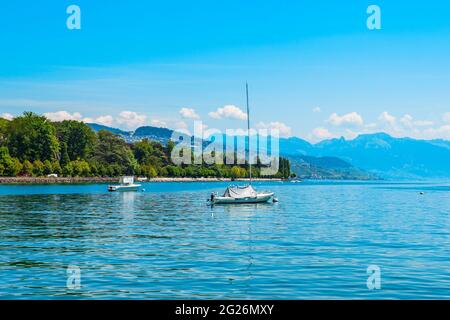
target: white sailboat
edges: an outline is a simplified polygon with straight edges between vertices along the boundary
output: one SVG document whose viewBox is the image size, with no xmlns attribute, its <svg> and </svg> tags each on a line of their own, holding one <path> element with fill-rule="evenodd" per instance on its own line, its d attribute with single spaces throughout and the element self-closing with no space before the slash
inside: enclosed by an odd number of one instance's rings
<svg viewBox="0 0 450 320">
<path fill-rule="evenodd" d="M 256 191 L 250 183 L 249 185 L 240 187 L 241 186 L 232 186 L 228 187 L 222 196 L 218 196 L 214 194 L 212 194 L 210 201 L 213 204 L 232 204 L 255 203 L 262 203 L 270 201 L 274 197 L 274 193 L 269 191 L 261 192 Z"/>
<path fill-rule="evenodd" d="M 135 184 L 134 181 L 134 177 L 132 176 L 125 176 L 120 178 L 119 185 L 109 185 L 108 187 L 108 191 L 137 191 L 141 185 L 139 184 Z"/>
<path fill-rule="evenodd" d="M 249 107 L 248 88 L 248 84 L 246 84 L 246 94 L 247 114 L 248 136 L 248 150 L 249 158 L 248 162 L 249 168 L 249 184 L 245 186 L 230 186 L 227 188 L 222 196 L 218 196 L 216 193 L 212 193 L 209 202 L 212 204 L 232 204 L 255 203 L 262 203 L 270 201 L 271 199 L 275 202 L 278 201 L 274 197 L 274 192 L 268 191 L 259 192 L 255 190 L 251 184 L 252 182 L 252 173 L 250 157 L 251 156 L 250 129 L 250 116 Z"/>
</svg>

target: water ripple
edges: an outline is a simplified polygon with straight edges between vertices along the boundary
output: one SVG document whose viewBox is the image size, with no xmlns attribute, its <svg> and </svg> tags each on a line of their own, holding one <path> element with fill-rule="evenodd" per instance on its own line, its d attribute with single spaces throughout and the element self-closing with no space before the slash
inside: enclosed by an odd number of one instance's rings
<svg viewBox="0 0 450 320">
<path fill-rule="evenodd" d="M 277 204 L 208 207 L 204 201 L 210 192 L 223 189 L 224 183 L 147 183 L 144 193 L 106 193 L 104 185 L 66 186 L 0 186 L 0 271 L 1 275 L 0 298 L 45 299 L 54 297 L 65 299 L 91 298 L 200 299 L 329 299 L 344 298 L 392 299 L 435 298 L 448 299 L 450 295 L 450 230 L 449 226 L 450 188 L 444 184 L 419 183 L 307 183 L 300 184 L 278 183 L 260 183 L 260 189 L 273 189 L 281 201 Z M 382 269 L 382 289 L 374 291 L 368 290 L 366 268 L 374 263 Z M 78 265 L 82 271 L 81 290 L 68 290 L 66 285 L 68 265 Z"/>
</svg>

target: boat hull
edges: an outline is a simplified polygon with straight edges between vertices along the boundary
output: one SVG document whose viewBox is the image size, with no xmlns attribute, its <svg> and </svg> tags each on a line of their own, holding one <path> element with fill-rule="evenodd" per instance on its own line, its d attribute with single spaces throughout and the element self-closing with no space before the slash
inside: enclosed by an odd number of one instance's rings
<svg viewBox="0 0 450 320">
<path fill-rule="evenodd" d="M 215 197 L 213 201 L 210 203 L 215 204 L 243 204 L 247 203 L 249 204 L 260 203 L 264 203 L 269 201 L 273 198 L 274 194 L 275 193 L 266 193 L 262 194 L 259 194 L 255 197 L 236 198 L 230 197 Z"/>
<path fill-rule="evenodd" d="M 108 186 L 108 191 L 113 192 L 121 192 L 134 191 L 138 191 L 140 185 L 136 185 L 122 186 L 119 185 L 115 186 Z"/>
</svg>

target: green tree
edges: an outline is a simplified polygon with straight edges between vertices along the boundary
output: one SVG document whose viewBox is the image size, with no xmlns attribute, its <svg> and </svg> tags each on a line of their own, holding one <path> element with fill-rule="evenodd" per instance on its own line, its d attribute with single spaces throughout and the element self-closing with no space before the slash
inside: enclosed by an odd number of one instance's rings
<svg viewBox="0 0 450 320">
<path fill-rule="evenodd" d="M 280 178 L 287 179 L 289 178 L 291 174 L 290 169 L 290 163 L 288 159 L 281 157 L 279 159 L 279 168 L 278 172 L 275 176 L 275 177 Z"/>
<path fill-rule="evenodd" d="M 22 169 L 22 165 L 20 161 L 16 158 L 10 156 L 8 148 L 4 146 L 0 147 L 0 159 L 1 171 L 0 175 L 12 176 L 16 176 Z"/>
<path fill-rule="evenodd" d="M 158 174 L 157 170 L 151 165 L 144 164 L 142 165 L 141 166 L 141 174 L 149 178 L 153 178 L 157 176 Z"/>
<path fill-rule="evenodd" d="M 59 162 L 56 159 L 55 161 L 53 161 L 52 165 L 51 163 L 53 171 L 52 172 L 59 175 L 62 173 L 62 169 Z"/>
<path fill-rule="evenodd" d="M 88 164 L 90 168 L 90 174 L 93 176 L 97 176 L 101 175 L 100 171 L 99 170 L 99 165 L 94 161 L 89 161 Z"/>
<path fill-rule="evenodd" d="M 68 158 L 71 160 L 86 159 L 90 155 L 94 148 L 96 140 L 96 136 L 94 131 L 90 127 L 84 123 L 79 121 L 69 120 L 65 120 L 61 122 L 55 122 L 54 125 L 56 129 L 56 134 L 60 143 L 66 145 Z M 61 153 L 61 159 L 63 156 Z"/>
<path fill-rule="evenodd" d="M 64 167 L 63 165 L 62 171 L 63 175 L 67 177 L 68 177 L 72 176 L 73 172 L 73 167 L 71 162 L 67 163 Z"/>
<path fill-rule="evenodd" d="M 1 171 L 1 175 L 7 175 L 8 169 L 9 168 L 12 166 L 12 159 L 9 153 L 9 151 L 7 147 L 3 146 L 1 147 L 0 148 L 0 159 Z"/>
<path fill-rule="evenodd" d="M 44 175 L 48 175 L 53 173 L 53 168 L 52 164 L 49 160 L 45 160 L 43 163 L 44 165 L 44 169 L 43 171 Z"/>
<path fill-rule="evenodd" d="M 8 123 L 7 130 L 7 135 L 8 147 L 12 156 L 16 157 L 23 161 L 26 160 L 32 161 L 39 160 L 51 160 L 56 159 L 59 151 L 59 144 L 55 134 L 55 128 L 52 123 L 43 116 L 39 116 L 31 112 L 24 112 L 23 116 L 17 117 Z"/>
<path fill-rule="evenodd" d="M 5 119 L 0 117 L 0 146 L 4 146 L 6 145 L 7 137 L 7 129 L 9 124 L 9 120 Z"/>
<path fill-rule="evenodd" d="M 169 177 L 181 177 L 185 175 L 185 173 L 183 169 L 181 167 L 172 165 L 173 166 L 168 166 L 166 167 L 167 173 Z"/>
<path fill-rule="evenodd" d="M 76 161 L 71 161 L 70 163 L 72 167 L 72 174 L 73 176 L 77 176 L 86 177 L 90 175 L 90 167 L 88 163 L 86 161 L 82 160 L 74 160 Z"/>
<path fill-rule="evenodd" d="M 97 171 L 97 173 L 98 175 L 103 177 L 108 176 L 108 169 L 106 165 L 100 163 L 96 163 Z"/>
<path fill-rule="evenodd" d="M 33 173 L 33 165 L 30 161 L 26 160 L 23 162 L 23 166 L 22 169 L 21 174 L 25 176 L 31 176 Z"/>
<path fill-rule="evenodd" d="M 170 140 L 167 143 L 166 150 L 167 148 L 167 154 L 170 159 L 171 155 L 171 154 L 175 146 L 175 145 L 174 141 Z"/>
<path fill-rule="evenodd" d="M 145 163 L 150 159 L 153 153 L 153 148 L 149 140 L 148 139 L 144 139 L 142 140 L 137 142 L 133 145 L 133 149 L 134 155 L 139 164 Z"/>
<path fill-rule="evenodd" d="M 22 169 L 23 167 L 23 166 L 19 159 L 15 158 L 11 158 L 11 161 L 8 167 L 5 168 L 6 174 L 13 177 L 18 175 Z"/>
<path fill-rule="evenodd" d="M 138 164 L 129 146 L 119 136 L 115 135 L 108 131 L 100 130 L 98 133 L 98 142 L 93 153 L 93 160 L 106 165 L 113 165 L 119 168 L 114 168 L 115 175 L 123 174 L 134 174 Z"/>
<path fill-rule="evenodd" d="M 192 165 L 187 165 L 188 166 L 185 166 L 184 170 L 186 178 L 187 177 L 193 177 L 194 175 L 194 169 Z"/>
<path fill-rule="evenodd" d="M 62 167 L 66 166 L 70 161 L 70 159 L 68 153 L 67 147 L 67 143 L 63 141 L 61 144 L 60 165 L 61 164 Z"/>
<path fill-rule="evenodd" d="M 114 177 L 119 176 L 124 174 L 123 169 L 119 164 L 115 163 L 113 164 L 108 166 L 108 175 L 112 177 Z"/>
<path fill-rule="evenodd" d="M 241 168 L 238 166 L 233 166 L 231 169 L 230 174 L 231 178 L 239 178 L 241 174 Z"/>
<path fill-rule="evenodd" d="M 44 166 L 43 162 L 39 160 L 35 160 L 33 163 L 33 175 L 36 176 L 42 176 L 44 172 Z"/>
<path fill-rule="evenodd" d="M 162 168 L 158 168 L 158 176 L 165 177 L 169 176 L 168 175 L 168 172 L 166 168 L 164 167 L 160 167 Z"/>
</svg>

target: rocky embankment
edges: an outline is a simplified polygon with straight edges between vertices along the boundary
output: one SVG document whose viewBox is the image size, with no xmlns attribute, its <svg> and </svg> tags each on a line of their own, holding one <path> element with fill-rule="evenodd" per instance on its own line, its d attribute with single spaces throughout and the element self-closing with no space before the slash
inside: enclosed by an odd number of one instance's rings
<svg viewBox="0 0 450 320">
<path fill-rule="evenodd" d="M 105 183 L 118 182 L 119 178 L 103 177 L 0 177 L 0 184 L 67 184 L 90 183 Z"/>
<path fill-rule="evenodd" d="M 92 183 L 119 183 L 119 177 L 0 177 L 0 184 L 69 184 Z M 233 180 L 229 178 L 181 178 L 161 177 L 158 178 L 153 178 L 146 181 L 151 182 L 210 182 L 229 181 Z M 283 179 L 267 179 L 260 178 L 256 179 L 253 179 L 253 181 L 280 181 Z M 236 179 L 233 181 L 247 181 L 250 179 Z M 136 183 L 142 182 L 135 178 Z"/>
</svg>

